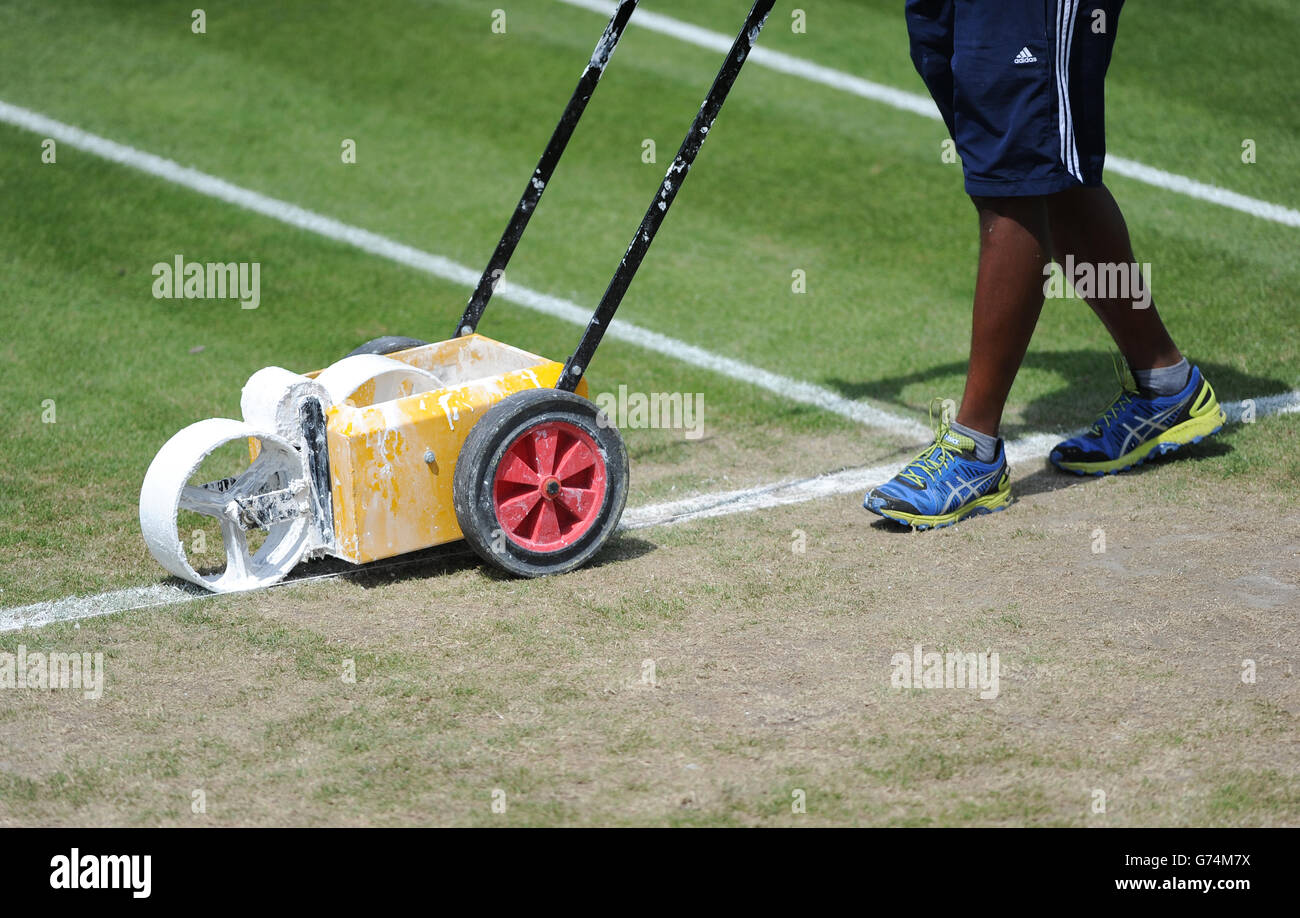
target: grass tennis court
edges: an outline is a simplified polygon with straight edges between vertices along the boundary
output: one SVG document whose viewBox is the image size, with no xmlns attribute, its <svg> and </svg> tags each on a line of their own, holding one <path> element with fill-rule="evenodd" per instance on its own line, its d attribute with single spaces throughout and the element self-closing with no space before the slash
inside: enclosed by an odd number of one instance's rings
<svg viewBox="0 0 1300 918">
<path fill-rule="evenodd" d="M 906 535 L 873 523 L 852 495 L 624 534 L 593 567 L 552 581 L 509 582 L 451 549 L 404 568 L 0 635 L 0 646 L 103 651 L 108 688 L 93 704 L 65 693 L 0 695 L 0 823 L 191 824 L 190 791 L 208 789 L 208 823 L 703 824 L 1294 824 L 1300 817 L 1292 666 L 1300 595 L 1300 417 L 1262 417 L 1126 479 L 1077 482 L 1030 463 L 1012 468 L 1017 506 L 942 533 Z M 46 164 L 40 135 L 0 122 L 0 387 L 9 420 L 0 451 L 0 608 L 165 581 L 139 536 L 137 503 L 143 470 L 168 436 L 198 418 L 238 416 L 240 386 L 261 366 L 317 370 L 377 334 L 449 337 L 469 289 L 62 145 Z M 205 34 L 191 32 L 191 4 L 12 2 L 0 7 L 0 100 L 479 270 L 488 256 L 605 17 L 555 0 L 505 6 L 506 33 L 492 32 L 494 2 L 230 3 L 208 9 Z M 978 238 L 958 166 L 941 160 L 942 123 L 758 65 L 747 68 L 619 315 L 622 320 L 924 423 L 930 398 L 961 395 Z M 1111 153 L 1291 209 L 1300 208 L 1300 129 L 1293 116 L 1299 12 L 1280 0 L 1173 7 L 1135 1 L 1125 7 L 1108 93 Z M 1167 324 L 1227 403 L 1300 389 L 1299 229 L 1120 176 L 1111 178 Z M 594 306 L 711 79 L 719 54 L 637 26 L 635 17 L 508 273 L 512 284 Z M 631 429 L 632 507 L 904 460 L 919 443 L 611 338 L 590 368 L 590 390 L 703 393 L 705 437 Z M 1079 299 L 1050 300 L 1011 398 L 1007 437 L 1084 426 L 1114 392 L 1106 333 Z M 909 62 L 901 2 L 841 2 L 810 5 L 803 35 L 779 5 L 761 45 L 886 86 L 925 93 Z M 890 688 L 890 656 L 925 648 L 999 651 L 1006 669 L 1000 699 Z M 154 299 L 152 266 L 181 254 L 190 260 L 261 264 L 261 302 Z M 487 312 L 483 333 L 562 360 L 579 327 L 500 300 Z M 647 10 L 729 34 L 744 10 L 725 0 L 656 0 Z M 498 787 L 512 800 L 506 815 L 489 807 Z M 806 790 L 807 814 L 791 813 L 793 790 Z M 339 681 L 343 660 L 355 661 L 357 683 Z M 1100 787 L 1112 802 L 1104 814 L 1090 809 Z M 1241 682 L 1244 659 L 1256 661 L 1257 682 Z M 343 140 L 355 140 L 356 163 L 341 162 Z"/>
</svg>

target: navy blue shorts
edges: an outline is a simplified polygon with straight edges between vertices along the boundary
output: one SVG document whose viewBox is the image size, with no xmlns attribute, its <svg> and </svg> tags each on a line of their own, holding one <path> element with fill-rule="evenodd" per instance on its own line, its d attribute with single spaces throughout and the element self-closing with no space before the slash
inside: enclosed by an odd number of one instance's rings
<svg viewBox="0 0 1300 918">
<path fill-rule="evenodd" d="M 1123 0 L 905 0 L 912 59 L 941 112 L 962 159 L 967 193 L 978 196 L 1020 196 L 1049 194 L 1079 186 L 1100 185 L 1105 156 L 1104 111 L 1104 80 L 1110 61 Z"/>
</svg>

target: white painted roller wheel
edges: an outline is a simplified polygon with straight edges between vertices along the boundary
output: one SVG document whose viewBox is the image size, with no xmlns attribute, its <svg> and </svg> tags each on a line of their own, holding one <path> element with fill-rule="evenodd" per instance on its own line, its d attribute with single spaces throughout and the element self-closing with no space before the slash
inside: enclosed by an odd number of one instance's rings
<svg viewBox="0 0 1300 918">
<path fill-rule="evenodd" d="M 442 382 L 436 374 L 389 357 L 375 354 L 361 354 L 346 357 L 336 362 L 317 375 L 315 382 L 328 392 L 332 404 L 343 404 L 362 386 L 369 382 L 374 382 L 373 405 L 412 394 L 441 388 Z"/>
<path fill-rule="evenodd" d="M 245 590 L 272 585 L 288 574 L 313 544 L 308 475 L 302 454 L 286 439 L 236 420 L 218 418 L 200 421 L 178 432 L 159 451 L 145 476 L 140 499 L 140 521 L 145 540 L 152 554 L 169 572 L 217 593 Z M 226 564 L 220 572 L 200 574 L 189 561 L 177 523 L 182 510 L 213 518 L 219 523 Z M 196 483 L 191 480 L 209 455 L 224 445 L 252 437 L 261 442 L 258 456 L 245 470 L 215 481 Z M 260 547 L 250 551 L 249 534 L 261 530 L 267 534 Z"/>
<path fill-rule="evenodd" d="M 251 376 L 241 391 L 241 409 L 244 421 L 258 429 L 270 431 L 295 442 L 301 435 L 301 420 L 299 412 L 303 401 L 309 398 L 316 398 L 326 412 L 333 403 L 326 389 L 317 382 L 305 376 L 272 366 L 261 369 Z"/>
</svg>

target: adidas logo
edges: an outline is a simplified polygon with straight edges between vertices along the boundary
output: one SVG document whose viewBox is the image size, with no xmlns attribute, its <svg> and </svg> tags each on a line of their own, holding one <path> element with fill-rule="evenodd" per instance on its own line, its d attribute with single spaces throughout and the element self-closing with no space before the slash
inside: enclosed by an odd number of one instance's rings
<svg viewBox="0 0 1300 918">
<path fill-rule="evenodd" d="M 1013 63 L 1018 65 L 1023 64 L 1038 63 L 1038 58 L 1032 54 L 1026 45 L 1015 58 Z"/>
</svg>

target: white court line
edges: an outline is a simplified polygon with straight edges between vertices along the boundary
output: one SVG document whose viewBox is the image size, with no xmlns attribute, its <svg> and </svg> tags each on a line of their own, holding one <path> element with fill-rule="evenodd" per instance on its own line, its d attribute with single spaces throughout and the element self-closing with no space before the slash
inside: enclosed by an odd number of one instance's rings
<svg viewBox="0 0 1300 918">
<path fill-rule="evenodd" d="M 620 528 L 632 530 L 773 508 L 851 493 L 862 493 L 888 479 L 900 469 L 901 462 L 865 468 L 851 469 L 816 477 L 694 497 L 626 510 Z M 0 610 L 0 632 L 184 602 L 226 594 L 213 594 L 191 585 L 160 584 L 81 597 L 72 597 Z M 1300 390 L 1222 405 L 1231 424 L 1240 421 L 1247 402 L 1254 402 L 1255 417 L 1300 413 Z M 1044 460 L 1061 435 L 1031 434 L 1006 444 L 1008 460 L 1012 465 Z M 270 589 L 285 589 L 301 583 L 335 579 L 354 573 L 374 573 L 392 567 L 423 562 L 408 559 L 374 563 L 350 570 L 289 580 Z"/>
<path fill-rule="evenodd" d="M 635 529 L 771 508 L 854 492 L 862 493 L 892 477 L 901 468 L 901 461 L 887 465 L 847 470 L 812 478 L 726 492 L 697 496 L 667 503 L 630 509 L 623 514 L 623 528 Z M 1240 422 L 1246 401 L 1254 402 L 1256 418 L 1300 412 L 1300 391 L 1223 404 L 1229 423 Z M 1062 434 L 1030 434 L 1005 444 L 1010 465 L 1045 459 Z"/>
<path fill-rule="evenodd" d="M 943 119 L 931 98 L 874 82 L 759 45 L 751 51 L 750 62 L 768 69 L 804 79 L 937 121 Z M 1300 227 L 1300 211 L 1244 195 L 1128 159 L 1108 154 L 1105 167 L 1116 174 L 1163 189 L 1289 226 Z M 630 23 L 702 48 L 727 53 L 735 38 L 638 7 Z M 616 5 L 605 0 L 558 0 L 563 3 L 609 16 Z"/>
<path fill-rule="evenodd" d="M 420 251 L 382 236 L 238 186 L 202 172 L 107 139 L 0 100 L 0 121 L 55 139 L 64 144 L 421 271 L 470 287 L 477 282 L 478 272 L 443 257 Z M 608 335 L 791 398 L 905 436 L 924 437 L 928 432 L 920 422 L 849 400 L 827 389 L 766 371 L 616 319 Z M 845 471 L 815 478 L 631 509 L 624 516 L 624 527 L 631 529 L 780 506 L 868 488 L 885 480 L 897 465 Z M 167 583 L 83 597 L 74 597 L 0 611 L 0 632 L 175 603 L 215 595 Z M 939 117 L 930 99 L 878 84 L 759 47 L 753 58 L 760 64 L 934 119 Z M 1286 224 L 1300 226 L 1300 213 L 1113 156 L 1107 163 L 1116 171 L 1158 186 Z M 585 327 L 589 314 L 576 304 L 503 281 L 496 295 L 526 307 Z M 728 51 L 731 39 L 642 9 L 637 23 L 704 47 Z M 1008 459 L 1018 462 L 1045 456 L 1055 436 L 1039 433 L 1008 444 Z M 1257 415 L 1300 412 L 1300 392 L 1257 399 Z M 561 0 L 571 4 L 608 13 L 612 6 L 585 0 Z M 330 579 L 342 573 L 304 579 Z M 382 562 L 367 569 L 384 569 Z"/>
<path fill-rule="evenodd" d="M 473 288 L 481 273 L 437 254 L 424 252 L 391 239 L 231 183 L 195 169 L 88 132 L 21 107 L 0 101 L 0 121 L 56 140 L 62 144 L 132 168 L 205 195 L 452 282 Z M 790 378 L 615 318 L 606 335 L 774 393 L 784 398 L 813 406 L 911 440 L 924 440 L 930 433 L 922 423 L 843 396 L 821 386 Z M 503 280 L 495 296 L 585 328 L 592 312 L 571 301 L 549 295 Z"/>
<path fill-rule="evenodd" d="M 896 461 L 888 464 L 840 471 L 810 478 L 727 492 L 701 495 L 661 504 L 625 510 L 622 520 L 622 528 L 637 529 L 772 508 L 850 493 L 862 493 L 894 476 L 905 463 Z M 1006 444 L 1008 462 L 1013 465 L 1044 458 L 1061 438 L 1059 434 L 1032 434 Z"/>
<path fill-rule="evenodd" d="M 0 632 L 42 627 L 57 622 L 84 619 L 127 611 L 132 611 L 190 601 L 216 595 L 190 584 L 180 586 L 166 583 L 106 592 L 93 595 L 54 600 L 0 610 Z"/>
</svg>

